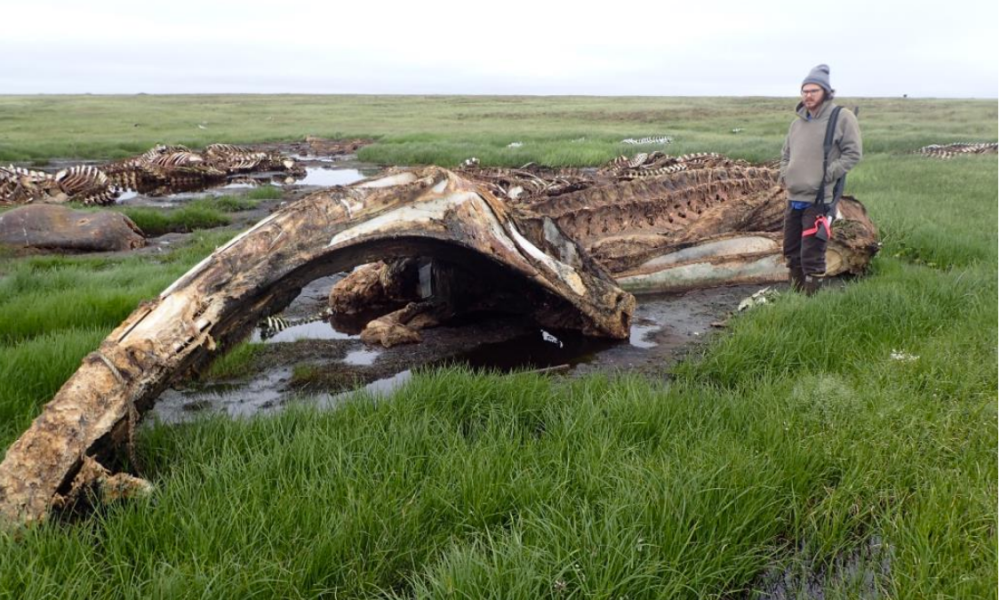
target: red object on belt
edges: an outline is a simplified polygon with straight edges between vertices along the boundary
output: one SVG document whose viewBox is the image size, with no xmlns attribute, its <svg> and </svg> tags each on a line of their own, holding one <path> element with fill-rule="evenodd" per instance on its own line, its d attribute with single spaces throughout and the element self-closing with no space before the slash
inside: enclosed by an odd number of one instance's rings
<svg viewBox="0 0 1000 600">
<path fill-rule="evenodd" d="M 831 237 L 830 220 L 827 216 L 821 215 L 817 215 L 813 228 L 803 231 L 802 237 L 806 237 L 810 235 L 815 235 L 818 231 L 820 227 L 824 228 L 828 239 Z"/>
</svg>

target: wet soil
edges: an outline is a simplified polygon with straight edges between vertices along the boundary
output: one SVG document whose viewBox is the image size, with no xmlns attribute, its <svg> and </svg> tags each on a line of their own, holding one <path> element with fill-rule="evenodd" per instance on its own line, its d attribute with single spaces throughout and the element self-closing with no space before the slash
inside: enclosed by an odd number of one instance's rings
<svg viewBox="0 0 1000 600">
<path fill-rule="evenodd" d="M 802 598 L 812 600 L 823 600 L 828 597 L 835 598 L 847 597 L 862 600 L 872 600 L 884 597 L 891 575 L 895 548 L 879 536 L 872 536 L 861 546 L 844 551 L 828 564 L 817 562 L 803 550 L 785 558 L 767 570 L 754 585 L 755 592 L 746 596 L 755 600 L 792 600 Z"/>
<path fill-rule="evenodd" d="M 655 377 L 666 377 L 669 367 L 721 331 L 716 325 L 725 320 L 745 298 L 766 286 L 747 285 L 690 291 L 683 294 L 640 297 L 630 340 L 616 341 L 587 338 L 573 332 L 543 330 L 523 317 L 486 314 L 422 332 L 422 343 L 387 348 L 365 345 L 356 334 L 335 329 L 330 323 L 321 321 L 291 327 L 263 343 L 250 371 L 262 374 L 246 381 L 216 381 L 204 379 L 164 393 L 153 410 L 153 418 L 165 422 L 187 421 L 201 414 L 224 413 L 235 417 L 276 411 L 289 402 L 306 402 L 330 407 L 360 387 L 375 395 L 387 394 L 406 381 L 415 370 L 457 365 L 503 372 L 519 370 L 544 370 L 558 376 L 581 376 L 592 373 L 638 372 Z M 313 281 L 285 311 L 284 317 L 295 320 L 316 314 L 325 308 L 329 289 L 343 274 Z M 250 341 L 261 342 L 256 331 Z"/>
</svg>

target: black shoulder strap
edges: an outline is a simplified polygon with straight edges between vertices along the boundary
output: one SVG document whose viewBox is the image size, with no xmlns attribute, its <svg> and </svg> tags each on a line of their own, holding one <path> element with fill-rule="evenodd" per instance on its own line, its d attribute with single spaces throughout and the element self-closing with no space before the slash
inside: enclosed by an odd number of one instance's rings
<svg viewBox="0 0 1000 600">
<path fill-rule="evenodd" d="M 824 142 L 824 160 L 826 161 L 833 145 L 833 141 L 835 134 L 835 130 L 839 115 L 842 107 L 836 105 L 831 112 L 826 131 Z"/>
<path fill-rule="evenodd" d="M 836 105 L 832 110 L 829 119 L 824 140 L 823 169 L 823 177 L 818 192 L 816 202 L 819 205 L 824 205 L 825 195 L 826 178 L 829 156 L 832 149 L 837 121 L 842 107 Z M 837 187 L 835 187 L 835 195 L 833 203 L 836 203 L 838 192 Z M 843 185 L 841 178 L 836 185 L 842 189 Z"/>
</svg>

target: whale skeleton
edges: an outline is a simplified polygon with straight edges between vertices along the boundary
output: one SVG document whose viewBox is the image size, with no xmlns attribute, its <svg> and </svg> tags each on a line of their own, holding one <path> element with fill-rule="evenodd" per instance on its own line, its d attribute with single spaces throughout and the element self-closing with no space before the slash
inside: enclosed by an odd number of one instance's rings
<svg viewBox="0 0 1000 600">
<path fill-rule="evenodd" d="M 135 426 L 166 387 L 198 370 L 248 335 L 258 321 L 280 313 L 310 281 L 379 260 L 423 257 L 475 273 L 479 282 L 521 299 L 521 310 L 545 327 L 616 339 L 627 339 L 637 292 L 658 292 L 735 282 L 769 282 L 785 278 L 778 236 L 783 201 L 773 169 L 728 164 L 704 166 L 640 179 L 564 172 L 556 188 L 538 183 L 551 175 L 539 171 L 522 176 L 532 184 L 512 185 L 515 175 L 476 169 L 452 171 L 434 167 L 395 171 L 381 177 L 319 191 L 281 208 L 212 253 L 154 299 L 143 303 L 88 356 L 22 436 L 8 449 L 0 468 L 0 522 L 21 523 L 43 521 L 54 507 L 64 507 L 93 489 L 106 499 L 150 489 L 144 480 L 106 468 L 121 446 L 129 446 Z M 844 227 L 835 227 L 829 262 L 836 272 L 860 272 L 877 249 L 877 233 L 859 202 L 847 199 L 841 205 Z M 515 186 L 527 191 L 514 199 L 505 194 Z"/>
</svg>

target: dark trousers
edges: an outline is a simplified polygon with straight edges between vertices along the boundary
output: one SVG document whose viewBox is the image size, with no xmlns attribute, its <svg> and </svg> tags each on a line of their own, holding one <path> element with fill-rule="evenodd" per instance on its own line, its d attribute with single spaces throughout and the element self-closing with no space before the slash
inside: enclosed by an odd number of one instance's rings
<svg viewBox="0 0 1000 600">
<path fill-rule="evenodd" d="M 816 217 L 825 213 L 813 205 L 801 210 L 792 209 L 790 203 L 786 209 L 784 223 L 783 253 L 787 266 L 792 270 L 801 269 L 803 274 L 807 276 L 824 276 L 826 269 L 825 255 L 826 251 L 826 241 L 819 239 L 814 235 L 803 237 L 802 232 L 815 226 Z"/>
</svg>

